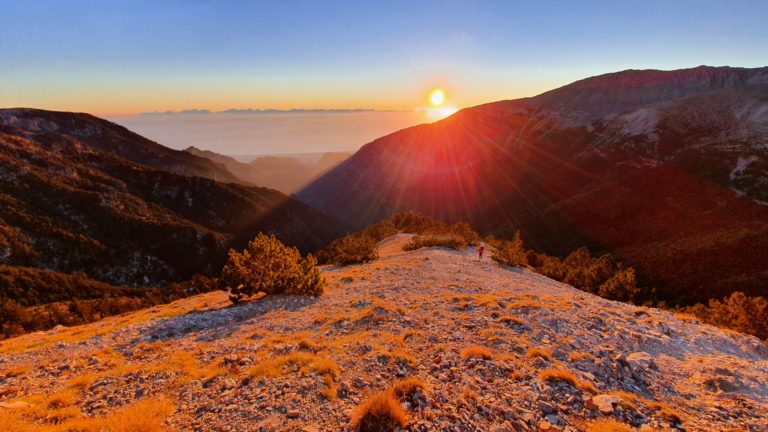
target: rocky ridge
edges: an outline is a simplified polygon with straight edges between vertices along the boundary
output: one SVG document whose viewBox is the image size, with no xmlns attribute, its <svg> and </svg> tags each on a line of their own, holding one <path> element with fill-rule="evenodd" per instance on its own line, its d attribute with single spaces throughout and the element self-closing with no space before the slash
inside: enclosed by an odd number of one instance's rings
<svg viewBox="0 0 768 432">
<path fill-rule="evenodd" d="M 173 401 L 175 411 L 165 421 L 170 430 L 223 431 L 348 431 L 354 410 L 366 397 L 386 389 L 402 379 L 415 377 L 425 382 L 427 388 L 413 392 L 403 403 L 409 414 L 408 431 L 583 431 L 593 419 L 612 419 L 640 431 L 665 430 L 709 431 L 726 430 L 759 431 L 768 429 L 768 347 L 756 338 L 715 328 L 669 312 L 608 301 L 522 269 L 501 267 L 489 260 L 478 261 L 473 249 L 461 252 L 436 247 L 403 253 L 408 234 L 387 238 L 380 246 L 380 258 L 367 264 L 322 269 L 330 284 L 321 298 L 270 296 L 230 307 L 225 292 L 210 293 L 84 326 L 26 335 L 0 344 L 0 414 L 28 410 L 61 392 L 76 392 L 70 404 L 86 416 L 99 416 L 142 399 L 164 395 Z"/>
</svg>

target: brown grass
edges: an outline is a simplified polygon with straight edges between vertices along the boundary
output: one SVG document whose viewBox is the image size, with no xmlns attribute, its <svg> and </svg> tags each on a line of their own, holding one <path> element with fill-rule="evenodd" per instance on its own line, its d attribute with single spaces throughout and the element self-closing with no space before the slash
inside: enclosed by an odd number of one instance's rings
<svg viewBox="0 0 768 432">
<path fill-rule="evenodd" d="M 393 394 L 398 400 L 403 401 L 408 399 L 418 390 L 426 393 L 427 383 L 416 377 L 411 377 L 399 381 L 392 386 L 391 390 Z"/>
<path fill-rule="evenodd" d="M 511 303 L 506 307 L 509 309 L 531 309 L 540 308 L 543 306 L 538 302 L 530 300 L 518 300 L 520 301 L 515 301 Z"/>
<path fill-rule="evenodd" d="M 504 324 L 511 324 L 520 326 L 525 325 L 525 323 L 522 319 L 512 316 L 504 315 L 506 316 L 502 316 L 497 320 L 500 322 Z"/>
<path fill-rule="evenodd" d="M 335 400 L 337 396 L 338 386 L 335 380 L 334 376 L 330 375 L 331 374 L 327 374 L 323 376 L 325 387 L 321 392 L 322 396 L 329 400 Z"/>
<path fill-rule="evenodd" d="M 462 390 L 461 398 L 466 402 L 474 401 L 478 401 L 479 400 L 479 396 L 477 393 L 470 389 L 466 387 L 465 386 Z"/>
<path fill-rule="evenodd" d="M 106 418 L 103 423 L 103 432 L 159 432 L 163 431 L 163 424 L 166 418 L 173 413 L 175 409 L 173 403 L 167 399 L 163 398 L 157 399 L 146 399 L 124 408 L 113 413 Z"/>
<path fill-rule="evenodd" d="M 492 342 L 497 341 L 502 339 L 502 335 L 501 335 L 494 330 L 492 329 L 484 329 L 480 331 L 480 335 L 486 339 L 487 339 Z"/>
<path fill-rule="evenodd" d="M 29 396 L 26 400 L 31 406 L 12 410 L 0 410 L 0 430 L 11 432 L 159 432 L 163 430 L 163 424 L 166 418 L 174 411 L 173 402 L 164 398 L 154 399 L 147 399 L 113 412 L 104 417 L 86 417 L 75 404 L 77 396 L 74 391 L 68 390 L 49 396 L 40 394 Z"/>
<path fill-rule="evenodd" d="M 639 411 L 637 404 L 645 405 L 649 409 L 656 411 L 665 419 L 671 422 L 682 422 L 682 418 L 679 413 L 664 403 L 647 399 L 642 396 L 632 393 L 624 391 L 614 391 L 609 393 L 610 395 L 617 396 L 623 400 L 619 404 L 626 409 L 633 409 L 631 410 Z"/>
<path fill-rule="evenodd" d="M 461 355 L 462 359 L 475 358 L 480 358 L 486 360 L 492 359 L 492 355 L 491 351 L 487 348 L 480 346 L 469 346 L 462 350 Z"/>
<path fill-rule="evenodd" d="M 330 374 L 335 377 L 339 375 L 339 367 L 331 360 L 312 353 L 298 351 L 262 361 L 252 368 L 248 374 L 250 378 L 259 377 L 277 377 L 297 372 L 302 374 L 311 373 L 316 373 L 322 375 Z"/>
<path fill-rule="evenodd" d="M 536 347 L 532 347 L 527 350 L 528 357 L 533 358 L 541 358 L 547 360 L 551 360 L 552 356 L 551 351 L 543 348 Z"/>
<path fill-rule="evenodd" d="M 0 397 L 2 397 L 12 395 L 20 392 L 24 389 L 18 386 L 9 386 L 2 389 L 0 389 Z"/>
<path fill-rule="evenodd" d="M 408 417 L 406 412 L 399 402 L 391 392 L 384 392 L 373 395 L 364 401 L 353 411 L 352 418 L 352 424 L 353 430 L 360 432 L 390 432 L 399 428 L 404 428 L 408 422 Z"/>
<path fill-rule="evenodd" d="M 599 419 L 595 420 L 588 425 L 586 432 L 632 432 L 632 428 L 625 424 L 616 421 L 611 419 Z"/>
<path fill-rule="evenodd" d="M 558 369 L 549 369 L 541 372 L 539 375 L 539 379 L 548 382 L 555 382 L 560 381 L 569 383 L 574 387 L 582 391 L 586 391 L 592 393 L 597 393 L 597 390 L 592 383 L 578 378 L 572 373 L 570 371 Z"/>
<path fill-rule="evenodd" d="M 27 365 L 18 365 L 11 368 L 7 370 L 2 374 L 3 378 L 9 378 L 18 377 L 24 375 L 28 373 L 32 370 L 31 366 Z"/>
<path fill-rule="evenodd" d="M 594 358 L 595 357 L 591 354 L 587 352 L 577 351 L 576 351 L 568 353 L 568 358 L 569 362 L 573 363 L 592 358 Z"/>
<path fill-rule="evenodd" d="M 75 389 L 67 389 L 54 394 L 48 397 L 47 404 L 47 408 L 55 410 L 71 406 L 77 402 L 79 394 L 78 395 L 79 391 Z"/>
<path fill-rule="evenodd" d="M 229 372 L 217 363 L 209 366 L 203 366 L 199 364 L 198 359 L 199 352 L 195 351 L 175 351 L 166 355 L 164 360 L 158 361 L 148 366 L 148 369 L 156 371 L 163 371 L 172 373 L 181 372 L 180 381 L 187 382 L 194 380 L 207 379 L 217 376 L 225 375 Z"/>
<path fill-rule="evenodd" d="M 287 354 L 265 360 L 260 362 L 249 370 L 248 375 L 251 378 L 259 378 L 264 377 L 275 378 L 293 373 L 306 374 L 317 374 L 323 376 L 326 387 L 320 393 L 328 399 L 335 399 L 337 387 L 335 379 L 340 375 L 340 370 L 337 364 L 332 360 L 310 352 L 299 351 Z"/>
<path fill-rule="evenodd" d="M 699 322 L 699 318 L 694 315 L 687 313 L 678 312 L 673 314 L 674 317 L 679 320 L 688 323 L 695 323 Z"/>
<path fill-rule="evenodd" d="M 409 330 L 405 332 L 400 336 L 399 344 L 403 347 L 408 340 L 408 339 L 418 334 L 418 332 L 414 330 Z"/>
<path fill-rule="evenodd" d="M 682 418 L 679 413 L 667 405 L 661 402 L 655 401 L 648 401 L 647 406 L 651 409 L 658 411 L 661 416 L 667 420 L 673 423 L 678 423 L 682 422 Z"/>
</svg>

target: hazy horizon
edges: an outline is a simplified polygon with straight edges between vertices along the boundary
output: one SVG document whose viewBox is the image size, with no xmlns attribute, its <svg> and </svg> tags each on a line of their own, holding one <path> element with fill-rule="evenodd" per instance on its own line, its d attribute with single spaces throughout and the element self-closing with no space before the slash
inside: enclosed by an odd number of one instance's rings
<svg viewBox="0 0 768 432">
<path fill-rule="evenodd" d="M 332 112 L 226 113 L 188 114 L 146 114 L 126 116 L 111 116 L 106 118 L 167 147 L 181 150 L 191 146 L 232 156 L 247 155 L 295 154 L 323 152 L 353 152 L 372 140 L 404 128 L 431 121 L 427 112 L 398 110 L 388 111 Z"/>
</svg>

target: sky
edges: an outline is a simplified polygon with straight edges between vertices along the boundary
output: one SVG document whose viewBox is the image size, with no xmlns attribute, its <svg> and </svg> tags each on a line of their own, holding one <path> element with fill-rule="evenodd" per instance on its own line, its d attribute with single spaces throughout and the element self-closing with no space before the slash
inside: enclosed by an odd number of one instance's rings
<svg viewBox="0 0 768 432">
<path fill-rule="evenodd" d="M 562 1 L 226 1 L 0 0 L 0 107 L 24 106 L 91 113 L 115 119 L 144 112 L 195 109 L 218 111 L 234 108 L 423 110 L 430 90 L 438 87 L 446 90 L 448 106 L 459 108 L 497 100 L 531 96 L 585 77 L 626 69 L 674 69 L 701 65 L 757 67 L 768 63 L 768 0 Z"/>
</svg>

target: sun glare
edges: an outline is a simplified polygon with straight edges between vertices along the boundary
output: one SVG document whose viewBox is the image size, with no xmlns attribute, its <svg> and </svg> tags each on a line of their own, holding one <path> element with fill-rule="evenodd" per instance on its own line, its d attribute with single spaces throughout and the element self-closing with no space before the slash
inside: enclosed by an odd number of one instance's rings
<svg viewBox="0 0 768 432">
<path fill-rule="evenodd" d="M 429 100 L 432 106 L 437 107 L 441 106 L 445 102 L 446 96 L 444 90 L 440 89 L 441 88 L 436 88 L 431 91 L 429 96 Z"/>
<path fill-rule="evenodd" d="M 454 107 L 442 107 L 440 108 L 431 108 L 426 110 L 427 118 L 431 121 L 435 121 L 440 120 L 449 116 L 457 112 L 459 110 Z"/>
</svg>

